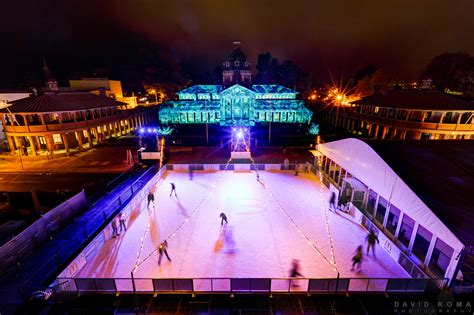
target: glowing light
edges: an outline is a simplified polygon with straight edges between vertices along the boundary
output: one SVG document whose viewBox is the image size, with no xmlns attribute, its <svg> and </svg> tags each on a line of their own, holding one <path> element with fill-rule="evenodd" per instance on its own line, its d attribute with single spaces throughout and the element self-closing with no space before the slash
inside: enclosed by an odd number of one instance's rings
<svg viewBox="0 0 474 315">
<path fill-rule="evenodd" d="M 145 129 L 144 128 L 140 128 L 139 131 L 141 134 L 145 132 Z"/>
<path fill-rule="evenodd" d="M 151 130 L 153 129 L 149 128 L 147 129 L 148 133 L 151 133 L 153 131 Z"/>
<path fill-rule="evenodd" d="M 155 133 L 157 133 L 157 128 L 154 128 L 153 131 Z"/>
<path fill-rule="evenodd" d="M 336 97 L 337 100 L 340 101 L 343 99 L 343 95 L 342 94 L 338 94 Z"/>
<path fill-rule="evenodd" d="M 243 137 L 243 132 L 241 131 L 240 130 L 237 134 L 238 137 L 241 138 Z"/>
</svg>

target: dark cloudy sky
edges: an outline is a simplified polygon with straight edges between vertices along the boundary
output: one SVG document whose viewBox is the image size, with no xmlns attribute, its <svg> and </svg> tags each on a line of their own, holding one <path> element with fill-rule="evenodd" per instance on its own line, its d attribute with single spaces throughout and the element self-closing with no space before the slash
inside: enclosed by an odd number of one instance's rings
<svg viewBox="0 0 474 315">
<path fill-rule="evenodd" d="M 474 0 L 329 0 L 325 1 L 313 0 L 201 0 L 197 1 L 163 0 L 64 0 L 60 1 L 40 0 L 2 0 L 0 4 L 0 66 L 4 73 L 1 84 L 7 84 L 8 77 L 21 77 L 25 71 L 41 69 L 41 57 L 47 57 L 53 72 L 67 73 L 93 61 L 98 66 L 107 60 L 119 56 L 126 59 L 129 53 L 145 42 L 151 45 L 158 45 L 178 61 L 191 61 L 199 64 L 200 69 L 211 71 L 231 49 L 233 40 L 238 39 L 242 41 L 244 51 L 254 64 L 259 53 L 269 51 L 280 60 L 291 59 L 307 71 L 312 72 L 318 77 L 326 77 L 328 70 L 336 74 L 343 72 L 347 74 L 359 67 L 371 64 L 384 68 L 393 76 L 409 79 L 416 77 L 427 62 L 439 53 L 461 51 L 474 54 Z"/>
</svg>

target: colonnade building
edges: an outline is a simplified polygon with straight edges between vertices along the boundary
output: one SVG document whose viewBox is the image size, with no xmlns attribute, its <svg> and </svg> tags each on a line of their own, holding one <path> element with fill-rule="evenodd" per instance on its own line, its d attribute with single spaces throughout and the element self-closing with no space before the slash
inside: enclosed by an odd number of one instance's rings
<svg viewBox="0 0 474 315">
<path fill-rule="evenodd" d="M 22 155 L 30 155 L 49 154 L 52 158 L 55 153 L 67 153 L 88 149 L 103 142 L 108 138 L 120 136 L 147 124 L 150 121 L 146 111 L 141 108 L 127 109 L 127 104 L 104 96 L 96 95 L 86 92 L 61 93 L 55 92 L 45 92 L 44 94 L 32 96 L 12 102 L 10 106 L 0 110 L 0 116 L 8 144 L 11 151 L 19 150 Z"/>
<path fill-rule="evenodd" d="M 412 139 L 416 140 L 423 139 L 427 140 L 458 139 L 474 139 L 474 102 L 470 102 L 455 96 L 431 90 L 390 90 L 385 93 L 377 93 L 354 102 L 349 106 L 340 107 L 336 110 L 329 111 L 324 114 L 324 120 L 334 126 L 341 127 L 358 137 L 378 139 Z"/>
</svg>

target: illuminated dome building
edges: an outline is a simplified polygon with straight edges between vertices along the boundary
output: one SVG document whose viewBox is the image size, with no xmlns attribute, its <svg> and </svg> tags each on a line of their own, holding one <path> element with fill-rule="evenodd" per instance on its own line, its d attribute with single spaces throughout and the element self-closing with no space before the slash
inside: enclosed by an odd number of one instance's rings
<svg viewBox="0 0 474 315">
<path fill-rule="evenodd" d="M 165 102 L 159 112 L 159 119 L 161 124 L 217 124 L 221 126 L 253 126 L 257 123 L 309 123 L 313 113 L 304 106 L 304 101 L 296 99 L 297 94 L 295 90 L 279 85 L 264 85 L 252 84 L 252 74 L 250 69 L 251 65 L 240 48 L 240 42 L 234 42 L 234 48 L 231 54 L 223 63 L 224 68 L 222 85 L 195 85 L 182 90 L 177 93 L 177 100 Z"/>
</svg>

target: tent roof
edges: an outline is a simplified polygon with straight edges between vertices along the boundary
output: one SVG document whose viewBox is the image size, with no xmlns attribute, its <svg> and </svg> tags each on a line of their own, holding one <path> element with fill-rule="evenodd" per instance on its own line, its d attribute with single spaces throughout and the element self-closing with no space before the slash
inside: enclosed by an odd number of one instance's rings
<svg viewBox="0 0 474 315">
<path fill-rule="evenodd" d="M 474 144 L 473 140 L 466 140 L 422 141 L 418 140 L 410 141 L 382 141 L 366 141 L 423 201 L 462 242 L 467 245 L 474 245 Z"/>
<path fill-rule="evenodd" d="M 415 90 L 390 90 L 385 93 L 377 93 L 363 98 L 357 101 L 353 102 L 353 104 L 376 106 L 383 107 L 407 109 L 432 110 L 474 110 L 474 102 L 469 102 L 458 97 L 437 91 Z"/>
<path fill-rule="evenodd" d="M 5 109 L 0 110 L 0 112 L 25 113 L 56 112 L 80 110 L 85 110 L 106 107 L 113 107 L 122 106 L 127 104 L 104 96 L 100 96 L 85 92 L 80 93 L 48 93 L 21 99 L 12 102 L 12 105 Z"/>
</svg>

